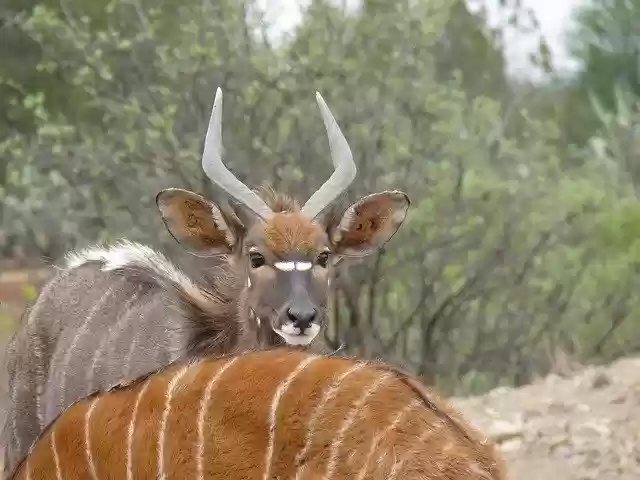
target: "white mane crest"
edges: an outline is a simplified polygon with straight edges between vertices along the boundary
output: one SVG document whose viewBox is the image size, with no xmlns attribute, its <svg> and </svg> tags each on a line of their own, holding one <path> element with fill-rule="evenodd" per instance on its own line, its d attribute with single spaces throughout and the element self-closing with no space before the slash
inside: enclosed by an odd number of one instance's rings
<svg viewBox="0 0 640 480">
<path fill-rule="evenodd" d="M 128 267 L 137 267 L 149 270 L 161 277 L 168 278 L 178 284 L 191 287 L 195 287 L 187 275 L 183 272 L 161 253 L 145 245 L 124 239 L 113 245 L 105 247 L 93 246 L 77 251 L 68 253 L 65 257 L 66 269 L 75 269 L 88 263 L 97 262 L 102 263 L 101 271 L 108 271 Z"/>
</svg>

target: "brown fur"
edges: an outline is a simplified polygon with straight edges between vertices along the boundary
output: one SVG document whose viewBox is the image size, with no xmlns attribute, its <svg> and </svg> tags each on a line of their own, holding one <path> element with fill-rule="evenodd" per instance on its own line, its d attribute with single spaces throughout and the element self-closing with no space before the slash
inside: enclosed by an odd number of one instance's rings
<svg viewBox="0 0 640 480">
<path fill-rule="evenodd" d="M 284 255 L 294 252 L 299 252 L 305 254 L 319 252 L 321 246 L 326 246 L 326 233 L 318 222 L 313 221 L 300 212 L 299 203 L 293 198 L 285 194 L 278 192 L 267 186 L 262 186 L 257 192 L 265 202 L 277 215 L 263 226 L 264 246 L 278 255 Z"/>
<path fill-rule="evenodd" d="M 304 479 L 323 479 L 332 450 L 332 443 L 366 390 L 385 375 L 387 379 L 368 398 L 345 431 L 337 453 L 332 479 L 356 479 L 367 457 L 374 437 L 388 426 L 395 415 L 410 403 L 416 404 L 387 435 L 382 437 L 368 464 L 366 480 L 388 480 L 395 461 L 401 458 L 406 460 L 395 479 L 468 480 L 506 480 L 505 466 L 495 447 L 453 411 L 447 402 L 414 378 L 380 362 L 370 362 L 342 381 L 338 394 L 328 402 L 318 419 L 308 454 L 302 460 L 305 470 Z M 84 418 L 92 402 L 97 399 L 90 426 L 91 450 L 99 479 L 126 479 L 128 429 L 136 397 L 142 388 L 147 388 L 139 406 L 133 439 L 133 472 L 135 478 L 154 479 L 158 477 L 157 445 L 169 383 L 186 364 L 178 363 L 125 386 L 81 400 L 66 411 L 42 434 L 31 454 L 17 466 L 12 479 L 26 479 L 27 463 L 32 478 L 56 479 L 56 469 L 51 446 L 51 437 L 55 432 L 61 475 L 67 480 L 90 478 L 84 436 Z M 222 375 L 213 391 L 205 417 L 204 479 L 260 479 L 264 476 L 270 436 L 270 409 L 277 388 L 309 354 L 287 348 L 242 354 Z M 307 365 L 283 392 L 277 411 L 269 478 L 294 479 L 298 466 L 296 458 L 305 444 L 310 418 L 324 393 L 340 375 L 356 364 L 354 359 L 339 357 L 319 357 Z M 199 406 L 208 382 L 231 357 L 206 359 L 191 365 L 175 388 L 165 430 L 164 459 L 166 478 L 196 478 Z M 423 442 L 416 441 L 424 434 Z"/>
<path fill-rule="evenodd" d="M 339 225 L 332 231 L 331 239 L 341 251 L 349 252 L 360 249 L 369 250 L 368 245 L 379 243 L 378 239 L 385 242 L 392 237 L 403 219 L 404 215 L 398 220 L 393 218 L 402 204 L 407 201 L 406 195 L 399 192 L 392 192 L 392 194 L 374 194 L 363 198 L 348 209 Z"/>
<path fill-rule="evenodd" d="M 321 226 L 309 219 L 301 213 L 294 212 L 279 213 L 263 225 L 263 234 L 264 244 L 266 248 L 277 256 L 282 256 L 293 253 L 309 254 L 318 253 L 322 247 L 329 247 L 326 243 L 326 235 Z"/>
<path fill-rule="evenodd" d="M 204 198 L 194 194 L 188 198 L 165 198 L 162 207 L 165 211 L 163 217 L 169 232 L 175 232 L 176 238 L 187 246 L 196 247 L 201 243 L 216 249 L 227 247 L 224 253 L 231 253 L 231 248 L 225 234 L 226 230 L 220 227 L 219 222 L 222 214 L 217 206 Z"/>
</svg>

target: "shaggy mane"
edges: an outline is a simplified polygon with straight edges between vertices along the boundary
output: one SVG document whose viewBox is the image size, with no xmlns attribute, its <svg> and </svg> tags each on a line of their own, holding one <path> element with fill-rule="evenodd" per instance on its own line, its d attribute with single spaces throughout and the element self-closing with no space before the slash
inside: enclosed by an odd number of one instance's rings
<svg viewBox="0 0 640 480">
<path fill-rule="evenodd" d="M 267 185 L 264 185 L 255 190 L 255 191 L 274 212 L 299 212 L 301 208 L 299 202 L 290 195 L 276 191 L 271 187 Z"/>
</svg>

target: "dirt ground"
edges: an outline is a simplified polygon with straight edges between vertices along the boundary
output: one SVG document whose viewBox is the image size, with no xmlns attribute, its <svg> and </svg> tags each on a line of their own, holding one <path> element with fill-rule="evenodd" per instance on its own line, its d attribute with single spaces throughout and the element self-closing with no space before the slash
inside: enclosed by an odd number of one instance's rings
<svg viewBox="0 0 640 480">
<path fill-rule="evenodd" d="M 480 397 L 453 399 L 455 403 L 472 423 L 499 443 L 510 468 L 509 478 L 515 480 L 640 480 L 640 358 L 626 358 L 605 367 L 589 367 L 566 378 L 552 375 L 534 384 L 516 389 L 500 388 Z"/>
</svg>

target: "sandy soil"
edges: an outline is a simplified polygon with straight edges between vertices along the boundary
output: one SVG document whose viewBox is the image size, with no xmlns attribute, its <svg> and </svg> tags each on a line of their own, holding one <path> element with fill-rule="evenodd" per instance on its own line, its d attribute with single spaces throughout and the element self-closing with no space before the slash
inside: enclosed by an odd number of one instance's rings
<svg viewBox="0 0 640 480">
<path fill-rule="evenodd" d="M 499 443 L 510 468 L 510 478 L 520 480 L 640 480 L 640 358 L 626 358 L 606 367 L 590 367 L 564 378 L 552 375 L 534 384 L 516 389 L 500 388 L 480 397 L 453 399 L 455 403 L 472 423 Z"/>
</svg>

